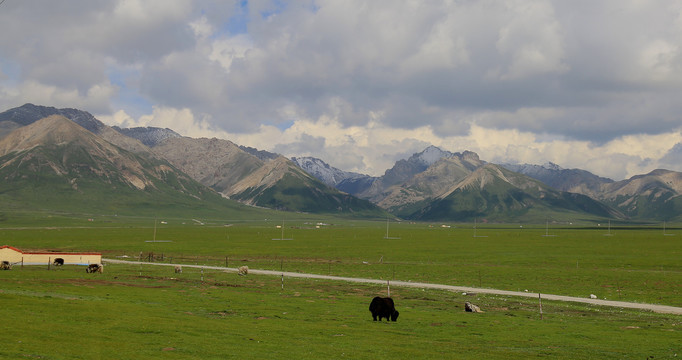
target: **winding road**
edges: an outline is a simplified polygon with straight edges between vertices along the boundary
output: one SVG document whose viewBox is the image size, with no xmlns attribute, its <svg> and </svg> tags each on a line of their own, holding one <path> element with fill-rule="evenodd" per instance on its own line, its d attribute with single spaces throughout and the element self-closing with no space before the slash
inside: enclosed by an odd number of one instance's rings
<svg viewBox="0 0 682 360">
<path fill-rule="evenodd" d="M 527 292 L 501 290 L 447 285 L 417 282 L 410 282 L 393 280 L 388 283 L 392 286 L 445 290 L 456 292 L 478 293 L 531 298 L 541 298 L 547 300 L 574 302 L 604 306 L 635 309 L 646 310 L 658 313 L 682 315 L 682 307 L 653 304 L 637 303 L 586 298 L 559 295 L 531 293 Z M 387 281 L 383 280 L 312 274 L 266 270 L 249 269 L 249 273 L 261 275 L 280 276 L 295 278 L 318 279 L 362 283 L 385 285 Z M 112 259 L 103 259 L 103 262 L 108 263 L 139 265 L 172 266 L 180 265 L 189 268 L 199 268 L 232 272 L 238 272 L 237 268 L 197 265 L 143 262 Z"/>
</svg>

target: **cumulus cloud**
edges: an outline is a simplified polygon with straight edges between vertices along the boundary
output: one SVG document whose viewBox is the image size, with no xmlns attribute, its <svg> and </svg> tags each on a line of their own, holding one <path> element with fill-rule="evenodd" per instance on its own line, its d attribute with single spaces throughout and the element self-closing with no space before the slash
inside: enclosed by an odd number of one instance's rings
<svg viewBox="0 0 682 360">
<path fill-rule="evenodd" d="M 566 167 L 582 167 L 616 179 L 659 166 L 679 167 L 673 157 L 679 154 L 682 74 L 682 3 L 673 0 L 654 3 L 635 0 L 573 1 L 535 0 L 428 1 L 352 0 L 315 2 L 307 0 L 273 1 L 193 1 L 132 0 L 68 2 L 41 0 L 30 4 L 8 0 L 0 10 L 0 32 L 13 35 L 0 37 L 0 107 L 7 108 L 28 102 L 61 107 L 76 107 L 98 114 L 112 124 L 170 127 L 186 136 L 224 137 L 242 144 L 291 155 L 315 155 L 345 169 L 380 174 L 396 160 L 433 144 L 451 151 L 478 151 L 483 159 L 539 163 L 552 161 Z"/>
</svg>

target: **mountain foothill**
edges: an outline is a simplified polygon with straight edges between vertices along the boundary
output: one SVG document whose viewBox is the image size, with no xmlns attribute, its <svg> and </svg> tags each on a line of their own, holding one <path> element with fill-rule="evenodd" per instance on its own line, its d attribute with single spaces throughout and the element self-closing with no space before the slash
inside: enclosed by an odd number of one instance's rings
<svg viewBox="0 0 682 360">
<path fill-rule="evenodd" d="M 682 173 L 661 169 L 620 181 L 600 177 L 582 169 L 565 169 L 555 164 L 494 164 L 481 159 L 472 151 L 451 152 L 432 146 L 397 162 L 381 176 L 371 176 L 337 169 L 320 159 L 312 157 L 286 157 L 266 151 L 238 145 L 228 140 L 184 137 L 170 129 L 150 127 L 124 128 L 107 126 L 86 111 L 26 104 L 0 113 L 0 198 L 6 209 L 103 212 L 127 214 L 145 213 L 185 215 L 192 213 L 219 218 L 261 216 L 267 212 L 280 211 L 368 218 L 393 217 L 418 221 L 461 222 L 481 221 L 500 222 L 525 222 L 603 220 L 651 222 L 682 219 Z"/>
</svg>

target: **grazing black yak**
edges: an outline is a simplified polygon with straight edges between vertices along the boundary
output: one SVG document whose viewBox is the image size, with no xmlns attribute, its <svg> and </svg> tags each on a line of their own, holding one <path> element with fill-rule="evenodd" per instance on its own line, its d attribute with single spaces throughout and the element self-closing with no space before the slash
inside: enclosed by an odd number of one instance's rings
<svg viewBox="0 0 682 360">
<path fill-rule="evenodd" d="M 60 266 L 64 265 L 64 259 L 62 258 L 55 258 L 54 262 L 53 263 L 54 266 Z"/>
<path fill-rule="evenodd" d="M 101 273 L 103 272 L 103 268 L 102 264 L 91 264 L 87 267 L 86 268 L 86 272 L 89 273 Z"/>
<path fill-rule="evenodd" d="M 372 314 L 373 320 L 377 322 L 377 316 L 380 322 L 384 317 L 387 320 L 396 321 L 398 317 L 399 313 L 395 308 L 393 300 L 389 297 L 384 298 L 380 297 L 374 297 L 370 304 L 369 309 Z"/>
</svg>

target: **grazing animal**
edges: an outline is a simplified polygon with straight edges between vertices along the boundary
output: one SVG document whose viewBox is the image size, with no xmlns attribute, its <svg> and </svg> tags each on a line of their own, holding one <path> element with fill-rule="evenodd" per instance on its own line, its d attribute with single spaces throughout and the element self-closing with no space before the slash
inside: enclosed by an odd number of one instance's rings
<svg viewBox="0 0 682 360">
<path fill-rule="evenodd" d="M 238 268 L 238 275 L 247 275 L 248 273 L 248 266 L 242 266 Z"/>
<path fill-rule="evenodd" d="M 176 265 L 175 268 L 175 273 L 182 273 L 182 266 L 178 265 Z"/>
<path fill-rule="evenodd" d="M 593 299 L 597 299 L 597 296 L 593 294 L 590 294 L 590 298 Z"/>
<path fill-rule="evenodd" d="M 53 263 L 54 266 L 60 266 L 64 265 L 64 259 L 62 258 L 55 258 L 54 262 Z"/>
<path fill-rule="evenodd" d="M 86 268 L 86 272 L 89 273 L 95 273 L 95 272 L 99 273 L 103 273 L 103 265 L 101 264 L 91 264 Z"/>
<path fill-rule="evenodd" d="M 465 312 L 483 313 L 481 312 L 483 312 L 478 306 L 473 304 L 469 302 L 465 302 Z"/>
<path fill-rule="evenodd" d="M 395 322 L 399 316 L 399 312 L 395 308 L 393 299 L 389 297 L 381 298 L 383 297 L 374 297 L 371 302 L 369 306 L 369 310 L 372 314 L 373 320 L 377 322 L 377 319 L 382 322 L 382 318 L 386 318 L 387 322 L 390 318 L 390 320 Z"/>
<path fill-rule="evenodd" d="M 3 270 L 11 270 L 12 268 L 12 264 L 8 261 L 2 261 L 2 263 L 0 265 L 0 269 Z"/>
</svg>

